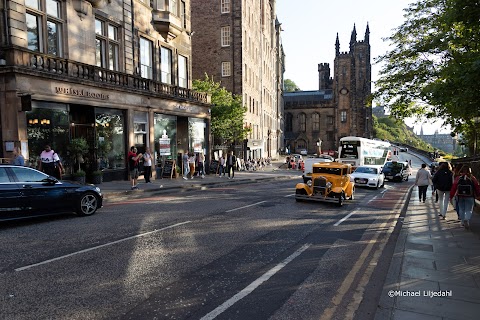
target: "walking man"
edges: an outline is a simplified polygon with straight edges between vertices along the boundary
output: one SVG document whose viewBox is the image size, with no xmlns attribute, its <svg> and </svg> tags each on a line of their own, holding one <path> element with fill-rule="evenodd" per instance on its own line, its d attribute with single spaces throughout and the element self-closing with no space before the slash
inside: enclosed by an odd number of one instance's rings
<svg viewBox="0 0 480 320">
<path fill-rule="evenodd" d="M 234 176 L 236 161 L 236 156 L 235 156 L 233 151 L 231 151 L 227 158 L 227 165 L 228 179 L 230 179 L 230 171 L 232 174 L 231 178 L 232 178 L 233 180 Z"/>
</svg>

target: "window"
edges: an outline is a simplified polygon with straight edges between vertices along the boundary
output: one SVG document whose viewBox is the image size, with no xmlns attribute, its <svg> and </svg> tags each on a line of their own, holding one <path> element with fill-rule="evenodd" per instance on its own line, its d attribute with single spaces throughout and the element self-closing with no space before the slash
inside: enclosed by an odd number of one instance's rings
<svg viewBox="0 0 480 320">
<path fill-rule="evenodd" d="M 230 26 L 223 26 L 225 27 L 221 27 L 221 46 L 223 47 L 230 46 Z"/>
<path fill-rule="evenodd" d="M 291 113 L 287 113 L 286 115 L 285 130 L 287 132 L 292 132 L 293 130 L 293 117 Z"/>
<path fill-rule="evenodd" d="M 299 114 L 299 131 L 304 132 L 306 131 L 306 115 L 304 113 L 300 113 L 302 114 Z"/>
<path fill-rule="evenodd" d="M 99 169 L 110 169 L 125 168 L 125 163 L 124 157 L 125 155 L 125 127 L 124 123 L 125 119 L 123 112 L 119 110 L 100 108 L 95 108 L 95 130 L 97 145 L 97 153 Z"/>
<path fill-rule="evenodd" d="M 181 1 L 180 4 L 180 18 L 182 25 L 183 28 L 186 29 L 186 8 L 185 1 Z"/>
<path fill-rule="evenodd" d="M 334 120 L 333 116 L 327 116 L 327 123 L 328 125 L 332 125 L 334 124 Z"/>
<path fill-rule="evenodd" d="M 341 111 L 341 122 L 343 122 L 343 123 L 347 121 L 347 112 L 345 111 Z"/>
<path fill-rule="evenodd" d="M 170 0 L 170 11 L 173 15 L 178 16 L 178 7 L 177 0 Z"/>
<path fill-rule="evenodd" d="M 312 122 L 313 128 L 311 129 L 315 132 L 321 131 L 320 130 L 320 122 L 319 124 L 320 117 L 318 113 L 314 113 L 312 116 Z"/>
<path fill-rule="evenodd" d="M 140 59 L 141 77 L 149 79 L 153 79 L 153 66 L 152 53 L 153 43 L 150 41 L 144 38 L 140 38 Z"/>
<path fill-rule="evenodd" d="M 181 87 L 186 88 L 188 87 L 187 68 L 187 58 L 183 56 L 179 55 L 178 58 L 178 86 Z"/>
<path fill-rule="evenodd" d="M 231 66 L 230 62 L 222 62 L 222 77 L 227 77 L 231 76 Z"/>
<path fill-rule="evenodd" d="M 165 11 L 165 0 L 155 0 L 155 8 L 160 11 Z M 144 0 L 145 1 L 149 2 L 150 1 Z"/>
<path fill-rule="evenodd" d="M 57 56 L 62 56 L 62 31 L 64 23 L 61 7 L 61 1 L 55 0 L 26 0 L 25 2 L 26 8 L 27 45 L 30 50 L 41 52 Z"/>
<path fill-rule="evenodd" d="M 100 67 L 105 68 L 112 70 L 119 71 L 119 32 L 118 27 L 110 24 L 110 23 L 97 19 L 95 21 L 96 43 L 96 65 Z"/>
<path fill-rule="evenodd" d="M 163 47 L 162 46 L 160 51 L 161 59 L 161 82 L 169 84 L 172 84 L 172 54 L 171 50 Z"/>
<path fill-rule="evenodd" d="M 221 13 L 229 13 L 230 11 L 230 0 L 221 0 Z"/>
</svg>

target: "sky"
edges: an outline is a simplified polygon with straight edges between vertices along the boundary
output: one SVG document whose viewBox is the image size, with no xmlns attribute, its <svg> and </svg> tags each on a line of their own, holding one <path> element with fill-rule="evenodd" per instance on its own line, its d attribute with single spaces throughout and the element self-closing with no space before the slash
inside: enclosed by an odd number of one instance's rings
<svg viewBox="0 0 480 320">
<path fill-rule="evenodd" d="M 364 40 L 365 31 L 368 22 L 370 33 L 370 37 L 372 72 L 372 81 L 376 81 L 381 66 L 375 63 L 375 58 L 389 51 L 389 43 L 381 40 L 391 35 L 394 29 L 403 24 L 404 20 L 404 10 L 414 0 L 344 0 L 340 1 L 312 0 L 276 0 L 276 6 L 277 16 L 283 30 L 281 34 L 285 55 L 286 64 L 285 79 L 290 79 L 302 90 L 318 90 L 318 63 L 330 63 L 331 76 L 333 76 L 333 64 L 335 56 L 335 43 L 338 32 L 341 52 L 349 51 L 349 43 L 354 24 L 357 32 L 357 40 Z M 450 132 L 440 123 L 424 122 L 423 127 L 424 134 L 433 134 L 437 128 L 441 133 Z M 414 132 L 419 133 L 421 124 L 410 119 L 405 121 L 410 126 L 414 125 Z"/>
</svg>

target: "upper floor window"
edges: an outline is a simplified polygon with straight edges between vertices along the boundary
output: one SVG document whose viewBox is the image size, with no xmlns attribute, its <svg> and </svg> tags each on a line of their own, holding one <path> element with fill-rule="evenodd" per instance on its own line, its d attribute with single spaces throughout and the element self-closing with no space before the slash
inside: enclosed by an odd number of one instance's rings
<svg viewBox="0 0 480 320">
<path fill-rule="evenodd" d="M 29 50 L 41 52 L 57 56 L 62 56 L 63 52 L 62 47 L 62 39 L 64 23 L 62 12 L 62 3 L 58 0 L 26 0 L 25 2 L 26 8 L 27 44 Z"/>
<path fill-rule="evenodd" d="M 165 11 L 165 0 L 154 0 L 154 6 L 156 7 L 153 7 L 157 10 L 161 11 Z M 145 2 L 149 2 L 149 0 L 142 0 Z"/>
<path fill-rule="evenodd" d="M 178 86 L 181 87 L 186 88 L 188 87 L 187 68 L 187 58 L 183 56 L 179 55 L 178 58 Z"/>
<path fill-rule="evenodd" d="M 170 0 L 169 4 L 170 6 L 170 11 L 173 15 L 178 16 L 178 5 L 177 0 Z"/>
<path fill-rule="evenodd" d="M 316 132 L 320 131 L 320 117 L 318 113 L 314 113 L 312 116 L 312 129 L 315 133 Z"/>
<path fill-rule="evenodd" d="M 221 73 L 222 71 L 222 77 L 227 77 L 231 76 L 231 66 L 230 62 L 222 62 L 222 68 Z"/>
<path fill-rule="evenodd" d="M 140 37 L 140 65 L 141 77 L 151 79 L 153 79 L 153 42 L 144 38 Z"/>
<path fill-rule="evenodd" d="M 119 29 L 117 26 L 113 25 L 108 22 L 97 19 L 95 19 L 96 45 L 96 65 L 103 68 L 109 68 L 107 69 L 118 71 L 119 69 Z"/>
<path fill-rule="evenodd" d="M 181 1 L 180 4 L 180 18 L 182 25 L 183 28 L 186 29 L 186 6 L 185 1 Z"/>
<path fill-rule="evenodd" d="M 161 47 L 160 52 L 161 66 L 161 82 L 169 84 L 172 84 L 172 52 L 171 50 L 167 48 Z"/>
<path fill-rule="evenodd" d="M 221 46 L 223 47 L 230 46 L 231 38 L 230 40 L 230 35 L 231 31 L 230 30 L 230 26 L 223 26 L 225 27 L 221 27 Z"/>
<path fill-rule="evenodd" d="M 302 114 L 299 114 L 299 131 L 304 132 L 306 131 L 306 115 L 304 113 L 300 113 Z"/>
<path fill-rule="evenodd" d="M 230 0 L 221 0 L 221 13 L 229 13 L 230 11 Z"/>
<path fill-rule="evenodd" d="M 329 125 L 333 125 L 334 123 L 334 117 L 332 116 L 327 116 L 327 124 Z"/>
<path fill-rule="evenodd" d="M 346 122 L 347 120 L 347 111 L 341 111 L 341 122 Z"/>
<path fill-rule="evenodd" d="M 287 113 L 286 116 L 285 127 L 285 131 L 288 132 L 292 132 L 293 130 L 293 117 L 291 113 Z"/>
</svg>

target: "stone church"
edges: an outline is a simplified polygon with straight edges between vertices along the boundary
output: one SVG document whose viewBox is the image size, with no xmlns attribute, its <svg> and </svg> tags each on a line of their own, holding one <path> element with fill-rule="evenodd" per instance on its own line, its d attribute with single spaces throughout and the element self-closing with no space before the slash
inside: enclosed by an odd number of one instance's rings
<svg viewBox="0 0 480 320">
<path fill-rule="evenodd" d="M 330 66 L 327 62 L 318 64 L 319 80 L 319 89 L 315 91 L 300 91 L 284 93 L 285 111 L 285 147 L 291 153 L 297 153 L 305 149 L 310 154 L 337 150 L 339 139 L 346 136 L 356 136 L 368 138 L 373 138 L 372 109 L 366 104 L 371 91 L 371 68 L 369 36 L 370 32 L 367 24 L 363 41 L 357 41 L 356 28 L 354 24 L 349 45 L 349 52 L 340 52 L 340 42 L 337 34 L 335 46 L 335 54 L 333 78 L 330 74 Z"/>
</svg>

